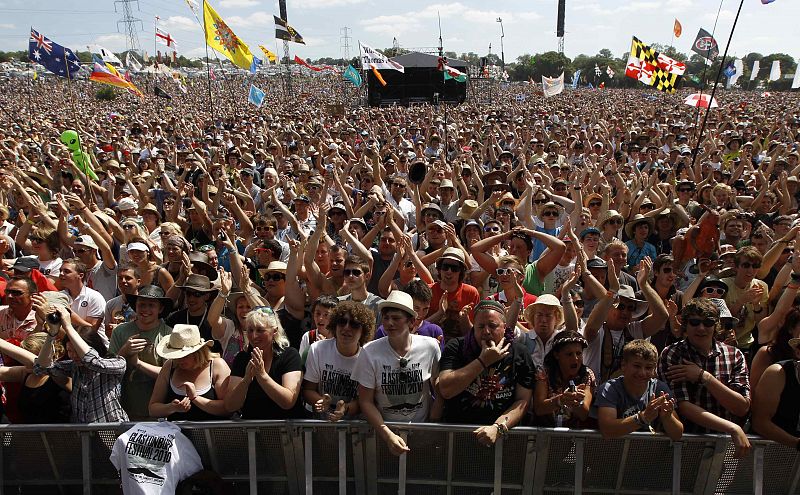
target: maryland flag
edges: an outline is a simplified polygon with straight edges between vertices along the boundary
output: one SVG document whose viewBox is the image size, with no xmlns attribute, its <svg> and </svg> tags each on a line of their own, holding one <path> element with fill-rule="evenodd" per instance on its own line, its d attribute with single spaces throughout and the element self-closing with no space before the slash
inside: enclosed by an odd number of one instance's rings
<svg viewBox="0 0 800 495">
<path fill-rule="evenodd" d="M 258 45 L 261 50 L 262 51 L 269 62 L 270 63 L 276 63 L 277 59 L 277 55 L 269 50 L 264 46 L 262 45 Z"/>
<path fill-rule="evenodd" d="M 204 25 L 207 44 L 212 48 L 225 56 L 233 63 L 237 66 L 244 69 L 249 69 L 253 62 L 253 57 L 247 45 L 239 39 L 208 3 L 205 0 L 203 4 L 204 18 Z"/>
<path fill-rule="evenodd" d="M 635 37 L 633 37 L 631 50 L 626 68 L 626 76 L 636 79 L 645 84 L 668 93 L 674 93 L 681 80 L 686 69 L 685 64 L 661 54 Z"/>
</svg>

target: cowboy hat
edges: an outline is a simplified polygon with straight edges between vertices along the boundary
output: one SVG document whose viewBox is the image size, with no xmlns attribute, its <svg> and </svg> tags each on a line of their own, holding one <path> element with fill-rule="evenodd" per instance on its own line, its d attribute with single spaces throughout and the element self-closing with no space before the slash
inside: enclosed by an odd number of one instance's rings
<svg viewBox="0 0 800 495">
<path fill-rule="evenodd" d="M 162 304 L 162 310 L 159 315 L 159 317 L 163 317 L 171 311 L 173 304 L 173 300 L 165 296 L 165 294 L 162 288 L 152 285 L 148 285 L 139 289 L 137 294 L 129 294 L 125 295 L 125 299 L 130 306 L 134 308 L 136 307 L 136 303 L 139 298 L 159 301 L 158 302 Z"/>
<path fill-rule="evenodd" d="M 176 285 L 177 288 L 192 290 L 198 292 L 211 292 L 215 290 L 212 286 L 210 279 L 205 275 L 193 273 L 186 278 L 184 285 Z"/>
<path fill-rule="evenodd" d="M 439 260 L 450 259 L 459 262 L 466 270 L 468 267 L 466 263 L 463 252 L 461 249 L 453 247 L 447 247 L 439 259 Z"/>
<path fill-rule="evenodd" d="M 469 199 L 464 201 L 458 211 L 457 215 L 459 219 L 465 220 L 469 220 L 472 216 L 474 212 L 478 207 L 478 203 L 474 200 Z"/>
<path fill-rule="evenodd" d="M 637 299 L 632 287 L 624 284 L 620 284 L 620 288 L 617 294 L 617 297 L 626 299 L 636 303 L 636 309 L 633 311 L 632 316 L 634 320 L 639 318 L 647 312 L 649 306 L 648 301 Z"/>
<path fill-rule="evenodd" d="M 214 342 L 210 340 L 208 342 L 200 336 L 199 327 L 195 325 L 181 324 L 176 324 L 173 328 L 168 338 L 161 339 L 156 347 L 156 353 L 161 357 L 165 359 L 178 359 L 190 355 L 205 346 L 212 347 Z"/>
<path fill-rule="evenodd" d="M 387 299 L 378 304 L 377 310 L 381 312 L 385 309 L 389 308 L 398 309 L 407 313 L 414 318 L 419 317 L 413 307 L 413 300 L 411 295 L 399 290 L 394 290 L 389 295 Z"/>
<path fill-rule="evenodd" d="M 650 232 L 652 232 L 654 227 L 654 220 L 650 217 L 646 217 L 641 214 L 636 214 L 625 226 L 625 232 L 628 238 L 633 238 L 634 236 L 633 232 L 638 224 L 645 223 L 649 226 Z"/>
<path fill-rule="evenodd" d="M 188 254 L 193 269 L 197 269 L 199 274 L 207 276 L 211 282 L 218 279 L 218 272 L 208 263 L 209 259 L 207 254 L 199 251 L 193 251 Z"/>
<path fill-rule="evenodd" d="M 602 230 L 607 222 L 613 219 L 617 218 L 624 223 L 624 217 L 616 210 L 607 210 L 602 217 L 598 222 L 598 227 Z"/>
</svg>

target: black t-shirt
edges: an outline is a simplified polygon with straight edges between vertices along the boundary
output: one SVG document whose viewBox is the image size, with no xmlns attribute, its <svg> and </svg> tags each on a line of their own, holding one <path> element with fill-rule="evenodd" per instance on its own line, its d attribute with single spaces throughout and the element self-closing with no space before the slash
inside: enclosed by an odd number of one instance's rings
<svg viewBox="0 0 800 495">
<path fill-rule="evenodd" d="M 491 424 L 515 402 L 516 384 L 532 390 L 535 382 L 535 367 L 525 346 L 517 342 L 513 342 L 508 356 L 482 371 L 478 377 L 461 393 L 450 399 L 446 399 L 443 417 L 443 422 L 473 424 Z M 464 356 L 465 337 L 459 337 L 448 341 L 440 362 L 440 372 L 447 370 L 457 370 L 467 365 L 476 358 L 478 354 L 468 357 Z"/>
<path fill-rule="evenodd" d="M 303 320 L 299 320 L 293 317 L 285 307 L 277 311 L 277 315 L 286 336 L 289 341 L 291 347 L 299 350 L 300 345 L 303 335 L 312 328 L 311 323 L 311 314 L 306 309 Z"/>
<path fill-rule="evenodd" d="M 255 378 L 249 386 L 245 400 L 241 409 L 242 419 L 280 419 L 303 418 L 305 414 L 299 395 L 297 401 L 292 408 L 287 410 L 280 407 L 267 395 Z M 302 361 L 298 351 L 291 346 L 274 355 L 268 374 L 277 383 L 282 384 L 282 378 L 284 374 L 295 371 L 302 371 Z M 231 367 L 231 376 L 244 377 L 246 369 L 251 357 L 252 347 L 237 354 Z"/>
<path fill-rule="evenodd" d="M 165 321 L 168 326 L 172 328 L 177 324 L 186 324 L 198 326 L 202 338 L 206 340 L 214 340 L 214 345 L 211 350 L 216 353 L 223 353 L 220 341 L 218 341 L 213 339 L 212 330 L 207 318 L 207 314 L 196 316 L 192 316 L 188 314 L 188 309 L 183 309 L 169 314 Z"/>
</svg>

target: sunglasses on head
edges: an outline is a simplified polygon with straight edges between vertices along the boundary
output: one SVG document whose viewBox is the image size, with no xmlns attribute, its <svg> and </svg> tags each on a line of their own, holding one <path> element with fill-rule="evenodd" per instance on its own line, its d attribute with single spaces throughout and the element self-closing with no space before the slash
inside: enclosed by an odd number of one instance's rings
<svg viewBox="0 0 800 495">
<path fill-rule="evenodd" d="M 701 325 L 707 328 L 710 328 L 716 326 L 718 320 L 711 318 L 707 318 L 703 319 L 697 318 L 687 318 L 687 323 L 692 326 L 699 326 Z"/>
<path fill-rule="evenodd" d="M 348 326 L 352 329 L 356 330 L 360 330 L 363 326 L 360 322 L 347 318 L 349 319 L 343 319 L 339 320 L 336 324 L 339 326 Z"/>
<path fill-rule="evenodd" d="M 715 294 L 724 296 L 725 295 L 727 291 L 723 288 L 719 287 L 715 287 L 709 286 L 710 287 L 705 287 L 703 290 L 704 293 L 710 295 Z"/>
<path fill-rule="evenodd" d="M 345 277 L 350 276 L 358 277 L 362 275 L 362 270 L 358 269 L 343 269 L 343 274 Z"/>
<path fill-rule="evenodd" d="M 443 263 L 439 265 L 438 269 L 441 271 L 459 272 L 462 270 L 462 266 L 458 264 Z"/>
<path fill-rule="evenodd" d="M 263 280 L 266 281 L 274 281 L 276 282 L 281 281 L 286 279 L 286 278 L 285 274 L 279 273 L 268 273 L 263 276 Z"/>
<path fill-rule="evenodd" d="M 274 311 L 271 307 L 267 306 L 258 306 L 253 308 L 252 308 L 251 312 L 256 312 L 271 315 L 275 315 Z"/>
<path fill-rule="evenodd" d="M 745 269 L 751 269 L 749 268 L 760 269 L 761 267 L 761 263 L 754 263 L 746 261 L 742 262 L 738 265 L 738 266 Z"/>
<path fill-rule="evenodd" d="M 496 271 L 497 275 L 500 276 L 511 275 L 517 273 L 519 273 L 519 270 L 512 268 L 497 268 Z"/>
</svg>

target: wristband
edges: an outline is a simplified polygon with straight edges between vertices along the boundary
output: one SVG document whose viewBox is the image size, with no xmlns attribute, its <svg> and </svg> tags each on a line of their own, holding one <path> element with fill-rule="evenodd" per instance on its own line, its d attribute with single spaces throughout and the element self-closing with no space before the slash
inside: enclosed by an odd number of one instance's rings
<svg viewBox="0 0 800 495">
<path fill-rule="evenodd" d="M 479 355 L 476 359 L 482 366 L 484 370 L 489 368 L 487 366 L 480 357 Z"/>
<path fill-rule="evenodd" d="M 705 385 L 708 381 L 708 377 L 707 379 L 705 370 L 701 370 L 700 377 L 699 375 L 698 383 L 701 385 Z"/>
<path fill-rule="evenodd" d="M 501 436 L 504 436 L 508 434 L 508 427 L 504 424 L 506 423 L 494 423 L 494 425 Z"/>
<path fill-rule="evenodd" d="M 796 290 L 800 289 L 800 284 L 795 283 L 791 283 L 787 285 L 787 288 L 791 290 Z"/>
</svg>

